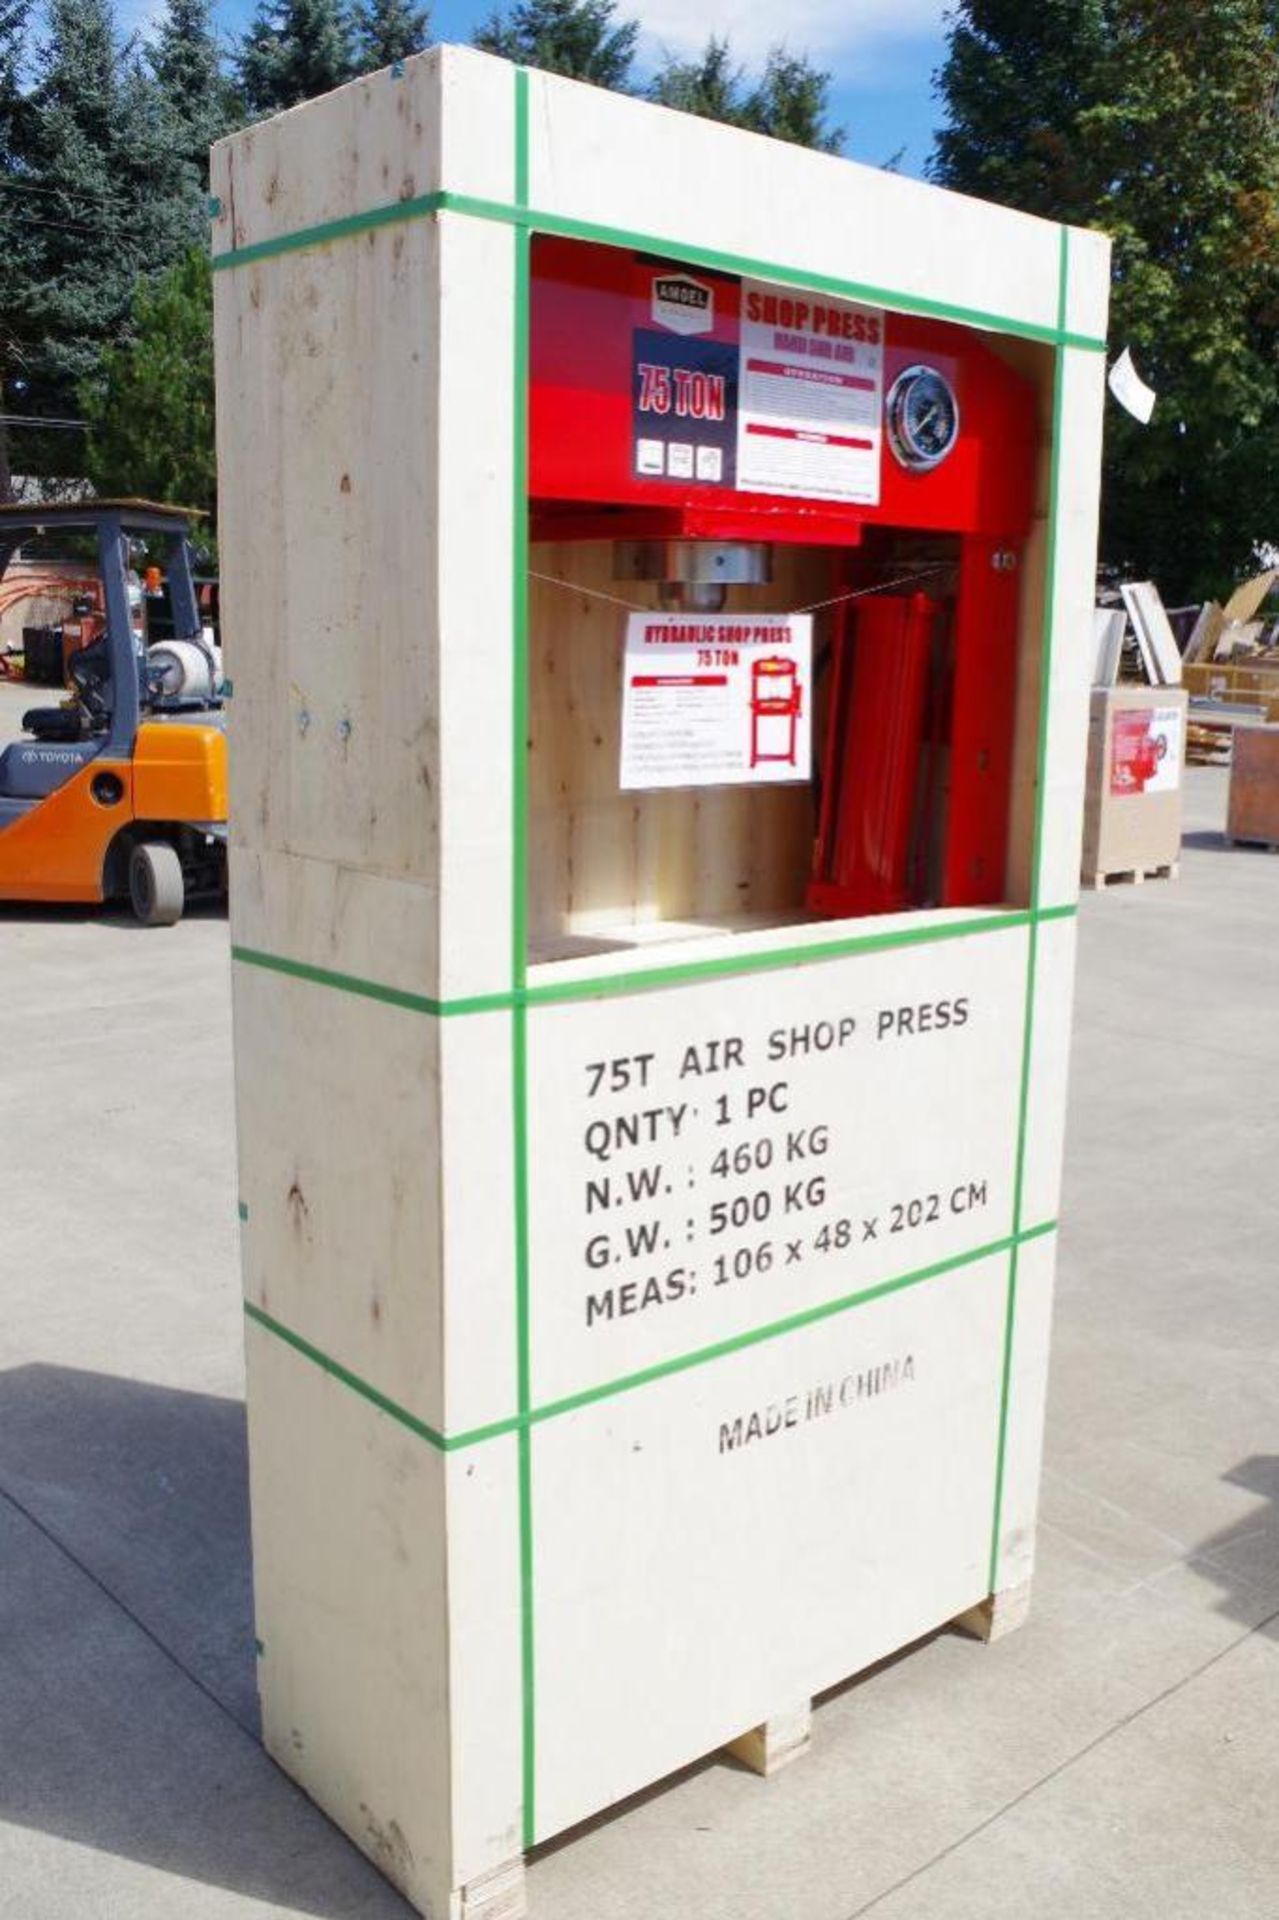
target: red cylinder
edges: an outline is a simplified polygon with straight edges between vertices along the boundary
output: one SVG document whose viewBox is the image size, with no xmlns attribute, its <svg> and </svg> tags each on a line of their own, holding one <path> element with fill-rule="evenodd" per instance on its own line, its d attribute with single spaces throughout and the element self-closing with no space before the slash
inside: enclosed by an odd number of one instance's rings
<svg viewBox="0 0 1279 1920">
<path fill-rule="evenodd" d="M 807 895 L 811 911 L 841 918 L 902 910 L 910 905 L 910 874 L 935 624 L 941 610 L 937 602 L 918 594 L 906 597 L 873 594 L 862 601 L 856 614 L 852 666 L 836 658 L 828 723 L 821 818 L 813 879 Z M 850 642 L 841 638 L 836 644 L 840 654 Z"/>
</svg>

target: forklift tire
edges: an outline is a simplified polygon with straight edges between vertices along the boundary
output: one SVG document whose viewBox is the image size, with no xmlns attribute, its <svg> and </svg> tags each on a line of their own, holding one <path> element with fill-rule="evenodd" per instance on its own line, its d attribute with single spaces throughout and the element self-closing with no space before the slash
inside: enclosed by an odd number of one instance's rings
<svg viewBox="0 0 1279 1920">
<path fill-rule="evenodd" d="M 185 902 L 185 885 L 179 856 L 172 846 L 163 841 L 136 844 L 131 851 L 129 863 L 129 895 L 134 915 L 141 924 L 148 927 L 173 925 L 181 918 Z"/>
</svg>

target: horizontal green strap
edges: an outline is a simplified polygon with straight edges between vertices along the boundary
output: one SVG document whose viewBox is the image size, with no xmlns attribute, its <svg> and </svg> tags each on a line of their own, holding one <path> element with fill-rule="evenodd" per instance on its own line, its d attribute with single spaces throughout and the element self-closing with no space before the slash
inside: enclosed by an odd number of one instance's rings
<svg viewBox="0 0 1279 1920">
<path fill-rule="evenodd" d="M 443 208 L 445 196 L 439 192 L 395 201 L 357 214 L 319 223 L 217 255 L 212 260 L 213 271 L 222 271 L 292 252 L 317 247 L 354 234 L 433 215 Z"/>
<path fill-rule="evenodd" d="M 315 966 L 251 948 L 232 945 L 232 959 L 242 964 L 278 973 L 327 988 L 375 1000 L 409 1011 L 440 1017 L 500 1010 L 511 1006 L 510 993 L 498 993 L 444 1001 L 431 996 L 416 994 L 358 976 Z"/>
<path fill-rule="evenodd" d="M 818 944 L 771 949 L 627 972 L 528 987 L 524 997 L 530 1006 L 622 995 L 712 979 L 780 970 L 869 953 L 898 950 L 1026 927 L 1034 920 L 1074 917 L 1078 909 L 1074 905 L 1036 911 L 1027 909 L 963 920 L 861 935 L 851 935 Z"/>
<path fill-rule="evenodd" d="M 523 217 L 534 231 L 672 258 L 710 270 L 774 282 L 914 314 L 1047 343 L 1105 352 L 1106 340 L 1066 332 L 1050 324 L 1040 325 L 997 313 L 773 261 L 701 247 L 696 244 L 569 217 L 531 211 Z M 491 218 L 478 204 L 456 209 Z"/>
<path fill-rule="evenodd" d="M 447 1436 L 421 1420 L 347 1368 L 251 1302 L 244 1302 L 244 1312 L 251 1320 L 436 1449 L 446 1453 L 504 1436 L 773 1340 L 1003 1253 L 1057 1231 L 1057 1221 L 1049 1221 L 935 1262 L 899 1276 L 810 1307 L 758 1327 L 531 1409 L 526 1415 L 518 1414 Z"/>
<path fill-rule="evenodd" d="M 827 1301 L 748 1331 L 533 1409 L 529 1419 L 534 1423 L 556 1417 L 789 1334 L 970 1265 L 1010 1252 L 1014 1246 L 1053 1232 L 1057 1222 L 1043 1223 L 1018 1235 L 1010 1235 L 855 1292 Z"/>
<path fill-rule="evenodd" d="M 710 270 L 767 280 L 1051 344 L 1105 352 L 1106 341 L 1045 324 L 1040 325 L 991 311 L 948 302 L 756 257 L 717 250 L 661 236 L 442 190 L 400 200 L 224 252 L 213 258 L 213 271 L 225 271 L 290 252 L 317 247 L 367 231 L 448 212 L 553 235 L 672 258 Z"/>
<path fill-rule="evenodd" d="M 231 947 L 233 960 L 337 991 L 373 999 L 406 1010 L 441 1018 L 632 994 L 702 981 L 805 966 L 866 953 L 903 949 L 1014 929 L 1035 923 L 1076 917 L 1076 904 L 1049 908 L 1019 910 L 972 919 L 846 937 L 818 944 L 770 949 L 524 988 L 445 1000 L 409 992 L 374 981 L 240 946 Z"/>
<path fill-rule="evenodd" d="M 347 1387 L 438 1450 L 448 1452 L 513 1430 L 520 1424 L 516 1418 L 446 1436 L 418 1418 L 349 1369 L 253 1303 L 245 1300 L 244 1312 L 250 1320 L 278 1338 L 321 1370 Z"/>
</svg>

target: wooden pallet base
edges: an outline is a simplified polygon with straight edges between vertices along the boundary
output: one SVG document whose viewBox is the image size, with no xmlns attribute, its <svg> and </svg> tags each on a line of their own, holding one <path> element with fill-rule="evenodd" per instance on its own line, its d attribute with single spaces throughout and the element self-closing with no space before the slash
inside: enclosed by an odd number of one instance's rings
<svg viewBox="0 0 1279 1920">
<path fill-rule="evenodd" d="M 527 1913 L 526 1880 L 524 1859 L 521 1855 L 466 1884 L 456 1897 L 458 1920 L 524 1920 Z"/>
<path fill-rule="evenodd" d="M 725 1745 L 724 1751 L 765 1779 L 773 1776 L 809 1751 L 812 1734 L 812 1708 L 809 1700 L 776 1714 Z M 469 1883 L 458 1895 L 457 1920 L 524 1920 L 527 1912 L 524 1862 L 522 1856 Z M 1030 1581 L 991 1596 L 959 1616 L 950 1624 L 966 1634 L 989 1644 L 1021 1628 L 1029 1614 L 1031 1587 Z"/>
<path fill-rule="evenodd" d="M 1176 880 L 1179 875 L 1179 861 L 1153 867 L 1117 870 L 1103 873 L 1085 874 L 1082 878 L 1082 886 L 1101 891 L 1111 884 L 1142 885 L 1147 879 L 1161 879 Z"/>
<path fill-rule="evenodd" d="M 780 1713 L 727 1744 L 724 1750 L 763 1777 L 770 1777 L 807 1752 L 811 1744 L 812 1722 L 811 1702 L 804 1702 L 790 1710 Z M 1031 1585 L 1028 1581 L 993 1595 L 956 1617 L 951 1624 L 960 1631 L 990 1644 L 1019 1629 L 1026 1622 L 1030 1609 Z"/>
<path fill-rule="evenodd" d="M 811 1743 L 812 1712 L 811 1702 L 805 1701 L 792 1709 L 779 1713 L 727 1744 L 725 1750 L 762 1777 L 771 1777 L 807 1751 Z"/>
<path fill-rule="evenodd" d="M 1188 732 L 1186 758 L 1189 765 L 1229 767 L 1233 754 L 1233 730 L 1216 733 L 1190 725 Z"/>
<path fill-rule="evenodd" d="M 952 1624 L 962 1632 L 988 1643 L 997 1641 L 1020 1628 L 1028 1617 L 1032 1584 L 1028 1581 L 996 1594 L 956 1617 Z"/>
</svg>

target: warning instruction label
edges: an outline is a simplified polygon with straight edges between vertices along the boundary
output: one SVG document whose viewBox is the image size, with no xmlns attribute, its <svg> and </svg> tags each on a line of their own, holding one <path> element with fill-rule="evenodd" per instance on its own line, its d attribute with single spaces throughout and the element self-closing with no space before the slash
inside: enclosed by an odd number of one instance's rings
<svg viewBox="0 0 1279 1920">
<path fill-rule="evenodd" d="M 624 674 L 620 785 L 625 790 L 714 785 L 808 781 L 811 765 L 811 615 L 728 615 L 718 616 L 634 614 L 628 621 Z"/>
<path fill-rule="evenodd" d="M 882 441 L 884 317 L 880 310 L 844 300 L 640 260 L 636 296 L 637 322 L 632 339 L 633 471 L 640 478 L 860 504 L 878 503 Z"/>
</svg>

